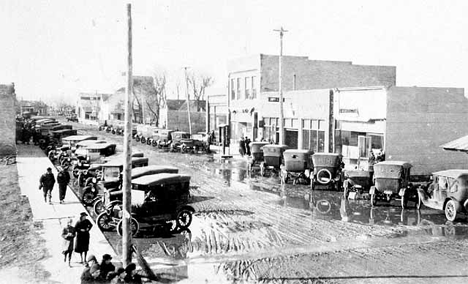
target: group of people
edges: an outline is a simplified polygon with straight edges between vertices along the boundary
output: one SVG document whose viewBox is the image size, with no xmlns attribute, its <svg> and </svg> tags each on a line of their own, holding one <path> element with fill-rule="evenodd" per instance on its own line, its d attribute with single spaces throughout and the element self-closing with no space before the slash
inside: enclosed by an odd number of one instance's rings
<svg viewBox="0 0 468 284">
<path fill-rule="evenodd" d="M 90 231 L 93 225 L 87 218 L 88 214 L 86 212 L 82 212 L 78 221 L 73 226 L 73 220 L 69 219 L 66 225 L 62 230 L 62 234 L 61 235 L 63 239 L 62 248 L 62 253 L 64 256 L 64 262 L 68 262 L 69 266 L 71 266 L 71 259 L 73 252 L 80 254 L 81 263 L 85 263 L 85 262 L 89 248 L 90 236 Z"/>
<path fill-rule="evenodd" d="M 16 119 L 16 127 L 17 131 L 16 138 L 17 142 L 18 140 L 20 141 L 24 144 L 29 144 L 30 142 L 31 137 L 33 137 L 33 141 L 36 142 L 36 136 L 35 125 L 35 121 L 34 121 L 30 119 L 21 117 L 22 116 L 17 116 Z"/>
<path fill-rule="evenodd" d="M 43 190 L 44 200 L 47 203 L 52 204 L 52 191 L 56 182 L 54 175 L 52 172 L 52 168 L 48 167 L 46 173 L 40 176 L 39 185 L 39 190 Z M 61 204 L 64 203 L 67 187 L 69 183 L 71 178 L 67 166 L 63 166 L 65 167 L 60 167 L 57 176 L 57 182 L 59 186 L 59 201 Z"/>
<path fill-rule="evenodd" d="M 125 268 L 121 267 L 116 268 L 111 262 L 112 258 L 109 254 L 104 254 L 102 257 L 102 261 L 99 263 L 94 255 L 90 255 L 87 260 L 88 260 L 86 266 L 81 275 L 81 283 L 84 284 L 107 283 L 115 284 L 120 283 L 127 283 L 138 284 L 142 283 L 141 276 L 137 274 L 136 268 L 136 264 L 132 263 L 128 264 Z"/>
<path fill-rule="evenodd" d="M 250 146 L 251 140 L 246 136 L 245 138 L 243 137 L 242 136 L 239 142 L 239 152 L 242 157 L 244 157 L 244 155 L 250 156 L 251 155 Z"/>
</svg>

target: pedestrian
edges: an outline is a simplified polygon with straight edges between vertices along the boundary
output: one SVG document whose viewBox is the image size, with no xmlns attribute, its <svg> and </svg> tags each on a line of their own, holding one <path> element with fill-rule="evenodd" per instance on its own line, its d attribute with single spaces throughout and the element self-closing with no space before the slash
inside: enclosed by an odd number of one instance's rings
<svg viewBox="0 0 468 284">
<path fill-rule="evenodd" d="M 80 278 L 81 280 L 81 284 L 90 284 L 101 283 L 103 282 L 101 278 L 100 277 L 100 267 L 95 256 L 94 255 L 90 255 L 87 260 L 87 262 L 85 268 L 82 273 Z"/>
<path fill-rule="evenodd" d="M 246 150 L 244 137 L 241 137 L 240 141 L 239 142 L 239 152 L 242 157 L 246 154 L 245 153 Z"/>
<path fill-rule="evenodd" d="M 55 183 L 55 178 L 50 167 L 47 167 L 47 172 L 43 174 L 40 178 L 40 181 L 39 190 L 43 190 L 44 197 L 44 201 L 47 202 L 47 197 L 49 201 L 49 204 L 52 204 L 51 198 L 51 194 Z"/>
<path fill-rule="evenodd" d="M 102 257 L 102 261 L 100 265 L 100 278 L 105 280 L 109 281 L 115 271 L 115 266 L 111 263 L 112 257 L 108 254 L 104 254 Z"/>
<path fill-rule="evenodd" d="M 129 263 L 125 269 L 126 276 L 124 277 L 125 283 L 139 284 L 143 283 L 142 282 L 141 276 L 136 273 L 136 264 L 134 263 Z"/>
<path fill-rule="evenodd" d="M 88 250 L 89 250 L 89 244 L 90 236 L 89 232 L 93 225 L 86 217 L 89 215 L 85 212 L 80 213 L 80 220 L 76 223 L 75 227 L 76 233 L 75 252 L 80 254 L 81 260 L 80 264 L 81 263 L 83 263 L 86 258 Z"/>
<path fill-rule="evenodd" d="M 59 186 L 59 196 L 60 204 L 63 204 L 66 193 L 67 187 L 70 180 L 70 175 L 68 170 L 68 166 L 64 166 L 62 167 L 61 167 L 58 174 L 57 175 L 57 182 Z"/>
<path fill-rule="evenodd" d="M 251 155 L 250 146 L 251 140 L 247 137 L 245 137 L 245 141 L 246 155 L 249 156 Z"/>
<path fill-rule="evenodd" d="M 73 226 L 73 220 L 69 219 L 66 226 L 62 229 L 62 236 L 63 240 L 62 245 L 62 253 L 64 256 L 64 262 L 66 262 L 67 261 L 67 257 L 68 255 L 68 262 L 69 266 L 71 266 L 70 261 L 71 263 L 71 258 L 74 246 L 74 239 L 76 235 L 75 229 Z"/>
<path fill-rule="evenodd" d="M 124 268 L 123 267 L 119 267 L 116 272 L 114 279 L 113 277 L 110 283 L 113 284 L 117 284 L 126 283 L 124 279 L 125 279 L 126 275 L 126 272 Z"/>
</svg>

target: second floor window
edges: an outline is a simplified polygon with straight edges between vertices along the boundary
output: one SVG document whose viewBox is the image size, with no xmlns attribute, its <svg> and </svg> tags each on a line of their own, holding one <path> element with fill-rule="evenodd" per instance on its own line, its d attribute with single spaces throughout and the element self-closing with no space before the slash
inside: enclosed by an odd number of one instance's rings
<svg viewBox="0 0 468 284">
<path fill-rule="evenodd" d="M 252 99 L 256 99 L 257 95 L 256 82 L 256 78 L 257 77 L 253 76 L 251 78 L 251 95 Z"/>
<path fill-rule="evenodd" d="M 250 90 L 251 86 L 250 77 L 246 77 L 245 80 L 245 99 L 251 99 L 250 94 L 251 94 Z"/>
<path fill-rule="evenodd" d="M 241 79 L 239 78 L 237 78 L 237 99 L 240 99 L 241 97 Z"/>
<path fill-rule="evenodd" d="M 235 98 L 235 80 L 233 79 L 229 80 L 231 81 L 230 85 L 231 99 L 231 100 L 235 100 L 236 96 Z"/>
</svg>

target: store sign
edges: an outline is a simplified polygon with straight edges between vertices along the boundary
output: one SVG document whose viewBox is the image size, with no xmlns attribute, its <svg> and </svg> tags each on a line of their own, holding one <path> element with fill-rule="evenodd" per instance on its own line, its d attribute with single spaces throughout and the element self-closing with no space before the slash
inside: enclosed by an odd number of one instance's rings
<svg viewBox="0 0 468 284">
<path fill-rule="evenodd" d="M 350 113 L 357 114 L 358 114 L 358 109 L 341 109 L 340 108 L 339 113 L 348 114 L 352 114 Z"/>
<path fill-rule="evenodd" d="M 268 97 L 268 102 L 280 102 L 280 98 L 278 97 Z M 285 101 L 284 97 L 283 99 L 283 103 Z"/>
</svg>

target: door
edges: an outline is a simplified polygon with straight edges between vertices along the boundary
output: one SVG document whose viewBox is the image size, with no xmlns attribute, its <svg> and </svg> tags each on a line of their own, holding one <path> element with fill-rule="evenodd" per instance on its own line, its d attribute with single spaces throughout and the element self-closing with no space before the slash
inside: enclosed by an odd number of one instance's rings
<svg viewBox="0 0 468 284">
<path fill-rule="evenodd" d="M 293 149 L 297 149 L 298 147 L 298 131 L 296 130 L 285 130 L 285 144 L 289 146 L 289 147 Z"/>
<path fill-rule="evenodd" d="M 359 158 L 362 159 L 367 159 L 370 151 L 371 150 L 371 146 L 372 138 L 370 137 L 362 136 L 358 136 L 358 140 Z"/>
</svg>

